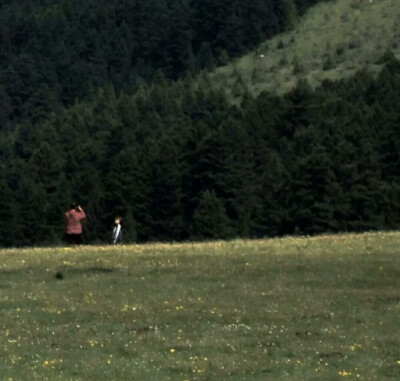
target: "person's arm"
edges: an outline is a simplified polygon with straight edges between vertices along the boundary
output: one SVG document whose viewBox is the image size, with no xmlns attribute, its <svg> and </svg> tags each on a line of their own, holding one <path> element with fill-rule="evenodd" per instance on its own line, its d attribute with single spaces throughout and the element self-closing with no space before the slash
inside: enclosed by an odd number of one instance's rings
<svg viewBox="0 0 400 381">
<path fill-rule="evenodd" d="M 81 220 L 86 218 L 86 214 L 82 207 L 80 206 L 77 207 L 77 208 L 80 214 L 79 216 L 80 220 Z"/>
</svg>

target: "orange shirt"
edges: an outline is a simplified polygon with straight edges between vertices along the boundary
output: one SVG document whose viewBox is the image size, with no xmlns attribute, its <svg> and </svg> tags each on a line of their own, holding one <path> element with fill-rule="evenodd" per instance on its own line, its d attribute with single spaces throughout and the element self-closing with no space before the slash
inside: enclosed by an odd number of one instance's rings
<svg viewBox="0 0 400 381">
<path fill-rule="evenodd" d="M 80 234 L 82 233 L 82 229 L 81 220 L 85 219 L 86 217 L 84 210 L 78 211 L 74 209 L 72 209 L 65 213 L 66 223 L 66 233 L 69 234 Z"/>
</svg>

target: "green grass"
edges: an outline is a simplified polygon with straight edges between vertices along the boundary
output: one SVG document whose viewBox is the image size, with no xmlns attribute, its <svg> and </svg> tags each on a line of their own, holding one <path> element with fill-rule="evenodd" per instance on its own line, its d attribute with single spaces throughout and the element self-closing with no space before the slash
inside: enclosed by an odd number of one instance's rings
<svg viewBox="0 0 400 381">
<path fill-rule="evenodd" d="M 0 380 L 9 380 L 308 380 L 400 380 L 400 291 L 400 233 L 367 234 L 190 244 L 158 244 L 112 247 L 44 248 L 0 250 L 0 303 L 1 313 Z"/>
<path fill-rule="evenodd" d="M 376 73 L 382 67 L 376 63 L 390 49 L 400 59 L 400 6 L 397 0 L 337 0 L 326 3 L 321 3 L 309 10 L 292 31 L 279 35 L 264 43 L 255 51 L 223 67 L 216 69 L 210 76 L 215 87 L 223 89 L 230 97 L 233 102 L 239 102 L 243 93 L 248 91 L 255 96 L 265 91 L 281 95 L 293 89 L 299 79 L 305 79 L 315 88 L 325 79 L 338 80 L 352 75 L 361 68 Z"/>
</svg>

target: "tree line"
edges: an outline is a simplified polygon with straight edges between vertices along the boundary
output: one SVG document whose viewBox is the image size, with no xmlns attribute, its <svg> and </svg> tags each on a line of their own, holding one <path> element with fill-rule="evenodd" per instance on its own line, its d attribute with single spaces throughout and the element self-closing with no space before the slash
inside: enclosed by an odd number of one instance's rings
<svg viewBox="0 0 400 381">
<path fill-rule="evenodd" d="M 63 235 L 63 214 L 72 199 L 82 204 L 88 215 L 84 238 L 88 242 L 108 242 L 113 216 L 124 216 L 126 240 L 131 241 L 210 239 L 237 237 L 257 237 L 398 228 L 400 213 L 400 133 L 400 62 L 390 53 L 384 57 L 384 65 L 378 77 L 361 70 L 352 78 L 335 82 L 327 80 L 316 89 L 301 81 L 293 91 L 281 97 L 263 93 L 256 97 L 246 94 L 240 105 L 232 105 L 223 92 L 212 90 L 207 72 L 195 83 L 189 75 L 174 82 L 159 70 L 151 83 L 142 86 L 134 93 L 118 91 L 111 84 L 91 89 L 87 97 L 68 106 L 58 105 L 57 111 L 48 113 L 37 119 L 22 119 L 11 131 L 1 130 L 0 211 L 0 241 L 3 246 L 59 243 Z"/>
</svg>

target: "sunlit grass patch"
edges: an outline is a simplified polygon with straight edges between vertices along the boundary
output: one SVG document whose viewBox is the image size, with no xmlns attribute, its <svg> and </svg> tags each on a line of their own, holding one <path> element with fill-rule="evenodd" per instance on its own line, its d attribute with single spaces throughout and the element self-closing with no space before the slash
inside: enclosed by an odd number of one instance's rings
<svg viewBox="0 0 400 381">
<path fill-rule="evenodd" d="M 267 379 L 324 380 L 351 379 L 374 380 L 398 379 L 400 372 L 400 338 L 397 329 L 400 310 L 398 232 L 345 235 L 200 243 L 131 245 L 127 246 L 85 246 L 74 248 L 13 249 L 0 251 L 0 305 L 2 312 L 0 363 L 1 374 L 4 379 L 23 380 L 86 380 L 90 379 L 111 380 L 132 379 L 155 380 L 263 380 Z"/>
</svg>

